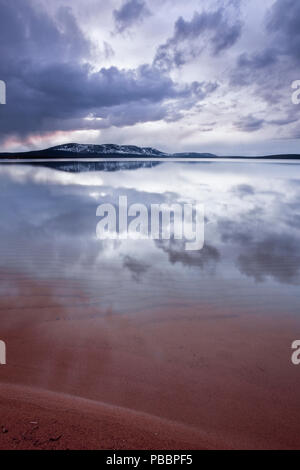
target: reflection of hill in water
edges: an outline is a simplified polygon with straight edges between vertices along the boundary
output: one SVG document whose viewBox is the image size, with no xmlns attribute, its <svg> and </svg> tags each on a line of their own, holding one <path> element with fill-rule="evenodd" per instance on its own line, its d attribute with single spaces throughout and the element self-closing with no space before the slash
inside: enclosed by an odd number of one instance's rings
<svg viewBox="0 0 300 470">
<path fill-rule="evenodd" d="M 73 173 L 87 172 L 100 171 L 110 171 L 129 170 L 133 170 L 143 168 L 150 168 L 154 167 L 158 165 L 163 162 L 151 161 L 145 161 L 137 162 L 139 161 L 110 162 L 106 161 L 100 162 L 88 162 L 76 161 L 60 162 L 56 161 L 34 162 L 28 162 L 24 161 L 19 164 L 26 165 L 51 168 L 57 170 Z"/>
</svg>

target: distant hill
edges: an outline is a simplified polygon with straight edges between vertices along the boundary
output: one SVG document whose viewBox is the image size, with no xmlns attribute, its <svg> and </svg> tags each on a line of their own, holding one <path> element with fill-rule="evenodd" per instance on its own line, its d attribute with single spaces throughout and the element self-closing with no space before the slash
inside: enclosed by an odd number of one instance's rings
<svg viewBox="0 0 300 470">
<path fill-rule="evenodd" d="M 146 158 L 150 160 L 160 158 L 185 158 L 189 159 L 206 158 L 216 159 L 229 158 L 235 159 L 239 158 L 252 159 L 285 159 L 300 160 L 300 155 L 296 154 L 286 154 L 262 156 L 258 157 L 244 156 L 219 156 L 209 153 L 185 152 L 171 154 L 163 152 L 151 147 L 141 147 L 130 145 L 105 144 L 101 145 L 85 144 L 70 143 L 61 145 L 42 150 L 16 153 L 0 153 L 0 159 L 48 159 L 52 160 L 59 159 L 76 159 L 81 158 L 85 159 L 102 158 Z"/>
<path fill-rule="evenodd" d="M 185 157 L 190 158 L 199 158 L 216 157 L 216 155 L 205 153 L 187 153 L 169 154 L 150 147 L 141 147 L 130 145 L 125 145 L 107 144 L 99 145 L 85 144 L 69 143 L 63 145 L 57 146 L 42 150 L 16 153 L 0 153 L 0 159 L 41 159 L 39 158 L 56 159 L 62 158 L 64 159 L 85 158 L 89 159 L 94 158 L 160 158 L 181 158 Z"/>
</svg>

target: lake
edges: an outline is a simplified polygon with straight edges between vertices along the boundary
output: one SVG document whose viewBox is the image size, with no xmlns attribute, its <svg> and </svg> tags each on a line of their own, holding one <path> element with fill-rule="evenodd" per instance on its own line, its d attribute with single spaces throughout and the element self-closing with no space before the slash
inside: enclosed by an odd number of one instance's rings
<svg viewBox="0 0 300 470">
<path fill-rule="evenodd" d="M 291 448 L 299 446 L 300 410 L 297 388 L 300 384 L 300 368 L 291 363 L 291 343 L 300 338 L 300 169 L 298 162 L 228 162 L 168 162 L 141 168 L 116 166 L 110 171 L 63 171 L 34 164 L 0 164 L 0 338 L 6 341 L 8 353 L 7 365 L 0 369 L 0 381 L 65 393 L 136 410 L 196 429 L 215 447 L 268 448 Z M 98 240 L 96 234 L 96 209 L 101 204 L 117 204 L 120 196 L 126 196 L 129 204 L 204 204 L 204 249 L 187 252 L 182 240 Z"/>
</svg>

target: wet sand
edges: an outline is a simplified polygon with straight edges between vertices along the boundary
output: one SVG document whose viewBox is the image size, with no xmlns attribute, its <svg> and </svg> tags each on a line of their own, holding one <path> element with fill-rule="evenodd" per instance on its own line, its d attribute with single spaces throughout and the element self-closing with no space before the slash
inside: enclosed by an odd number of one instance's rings
<svg viewBox="0 0 300 470">
<path fill-rule="evenodd" d="M 7 365 L 0 367 L 0 448 L 26 448 L 165 449 L 250 448 L 263 449 L 300 448 L 300 412 L 299 401 L 300 369 L 291 364 L 291 342 L 300 336 L 300 321 L 296 316 L 254 314 L 220 311 L 208 305 L 173 305 L 171 299 L 159 309 L 131 315 L 102 310 L 100 305 L 81 292 L 77 285 L 65 281 L 37 282 L 19 277 L 16 289 L 0 301 L 0 335 L 7 345 Z"/>
<path fill-rule="evenodd" d="M 197 430 L 138 412 L 89 400 L 32 388 L 0 384 L 0 410 L 2 423 L 1 428 L 0 450 L 7 449 L 23 450 L 46 449 L 54 450 L 77 449 L 123 450 L 127 449 L 188 449 L 192 447 L 198 449 L 210 448 L 210 444 L 205 439 Z"/>
</svg>

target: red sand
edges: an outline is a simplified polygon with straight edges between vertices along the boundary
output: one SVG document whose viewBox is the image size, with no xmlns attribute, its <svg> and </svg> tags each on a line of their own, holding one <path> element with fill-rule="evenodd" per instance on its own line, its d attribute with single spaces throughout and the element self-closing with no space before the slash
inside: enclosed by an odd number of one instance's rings
<svg viewBox="0 0 300 470">
<path fill-rule="evenodd" d="M 28 281 L 19 281 L 18 294 L 0 301 L 0 337 L 7 342 L 7 366 L 0 366 L 0 448 L 70 448 L 123 449 L 272 448 L 300 448 L 300 410 L 298 392 L 300 381 L 300 369 L 291 364 L 291 342 L 300 336 L 300 319 L 293 317 L 241 314 L 237 316 L 225 311 L 214 311 L 206 306 L 168 307 L 158 311 L 142 312 L 133 316 L 102 312 L 99 307 L 89 305 L 89 300 L 74 287 L 60 283 L 40 286 Z M 54 293 L 64 295 L 64 299 L 56 297 Z"/>
<path fill-rule="evenodd" d="M 0 449 L 110 449 L 114 450 L 131 449 L 179 449 L 200 448 L 201 442 L 206 449 L 209 445 L 198 431 L 184 426 L 144 414 L 84 399 L 31 388 L 1 385 L 0 390 L 1 434 Z"/>
</svg>

